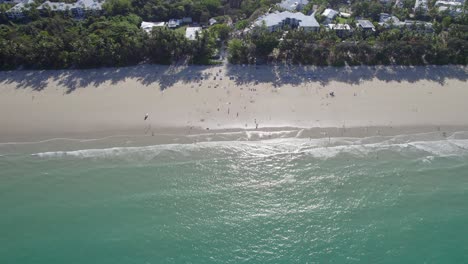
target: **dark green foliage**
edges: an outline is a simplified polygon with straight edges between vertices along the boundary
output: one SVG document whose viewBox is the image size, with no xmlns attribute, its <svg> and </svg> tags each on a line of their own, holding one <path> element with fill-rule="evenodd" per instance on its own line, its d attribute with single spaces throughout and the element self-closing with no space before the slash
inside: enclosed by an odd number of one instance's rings
<svg viewBox="0 0 468 264">
<path fill-rule="evenodd" d="M 279 43 L 279 39 L 280 35 L 278 34 L 268 32 L 266 28 L 260 28 L 254 32 L 251 37 L 252 42 L 255 46 L 255 53 L 257 58 L 262 59 L 267 59 L 268 55 L 277 47 Z"/>
<path fill-rule="evenodd" d="M 174 61 L 181 59 L 184 55 L 188 54 L 189 45 L 188 41 L 183 34 L 179 33 L 179 31 L 175 31 L 164 28 L 154 28 L 149 37 L 147 44 L 147 51 L 148 57 L 151 62 L 161 64 L 169 64 Z"/>
<path fill-rule="evenodd" d="M 83 21 L 72 20 L 57 16 L 44 18 L 24 24 L 12 25 L 0 25 L 0 69 L 12 69 L 20 67 L 43 69 L 41 68 L 83 68 L 109 66 L 121 66 L 137 64 L 147 60 L 154 63 L 167 64 L 183 59 L 187 59 L 193 63 L 200 64 L 208 64 L 216 49 L 215 36 L 220 35 L 225 38 L 226 36 L 222 26 L 216 26 L 220 30 L 205 31 L 194 41 L 189 41 L 182 32 L 163 28 L 155 28 L 149 35 L 140 29 L 141 19 L 135 15 L 103 17 L 91 17 Z"/>
<path fill-rule="evenodd" d="M 435 34 L 422 33 L 417 27 L 413 29 L 388 29 L 378 26 L 376 32 L 371 34 L 358 30 L 349 36 L 339 37 L 332 31 L 321 30 L 317 33 L 309 33 L 299 30 L 288 29 L 290 33 L 276 32 L 268 32 L 266 28 L 255 29 L 247 33 L 242 33 L 256 18 L 280 0 L 108 0 L 104 6 L 105 14 L 100 16 L 89 16 L 83 20 L 70 19 L 70 15 L 51 12 L 41 17 L 36 9 L 32 8 L 27 14 L 28 18 L 20 21 L 9 21 L 4 14 L 0 15 L 0 69 L 31 68 L 78 68 L 131 65 L 149 61 L 153 63 L 168 64 L 180 61 L 196 64 L 210 64 L 212 56 L 227 43 L 230 63 L 256 63 L 279 62 L 302 64 L 343 66 L 348 65 L 400 64 L 405 65 L 444 64 L 468 64 L 468 15 L 452 17 L 430 11 L 423 19 L 430 19 L 434 25 Z M 155 29 L 148 34 L 139 28 L 143 18 L 150 21 L 166 21 L 171 18 L 191 17 L 194 22 L 205 23 L 213 16 L 221 23 L 206 29 L 192 41 L 185 38 L 183 30 Z M 378 0 L 363 1 L 355 0 L 352 5 L 354 16 L 361 16 L 376 21 L 380 12 L 391 12 L 403 20 L 409 16 L 415 0 L 405 0 L 403 9 L 381 4 Z M 319 5 L 319 10 L 329 7 L 338 8 L 347 2 L 343 0 L 314 0 L 306 9 L 315 4 Z M 0 4 L 0 10 L 4 11 L 10 8 L 11 4 Z M 228 42 L 230 36 L 236 37 Z M 354 24 L 350 18 L 348 23 Z"/>
<path fill-rule="evenodd" d="M 230 31 L 231 33 L 231 28 L 225 24 L 216 24 L 210 27 L 210 32 L 211 32 L 218 38 L 222 41 L 226 41 L 229 37 Z"/>
<path fill-rule="evenodd" d="M 210 64 L 210 58 L 214 55 L 215 49 L 215 43 L 213 35 L 210 31 L 204 31 L 200 34 L 198 34 L 195 41 L 190 41 L 191 46 L 192 64 L 200 64 L 205 65 Z"/>
<path fill-rule="evenodd" d="M 439 35 L 420 33 L 410 30 L 403 31 L 396 29 L 383 31 L 377 38 L 371 37 L 358 37 L 354 36 L 347 39 L 340 39 L 333 32 L 327 31 L 316 33 L 309 33 L 302 31 L 289 31 L 277 45 L 272 41 L 273 37 L 279 39 L 278 35 L 273 33 L 262 35 L 255 32 L 241 40 L 232 40 L 229 45 L 230 63 L 246 63 L 255 61 L 253 57 L 260 59 L 270 58 L 274 57 L 279 62 L 298 64 L 346 66 L 347 65 L 386 65 L 390 64 L 407 65 L 446 64 L 466 64 L 468 56 L 468 32 L 464 26 L 452 25 L 448 33 Z M 278 48 L 279 54 L 272 54 L 273 48 Z M 248 47 L 253 47 L 253 52 L 247 53 Z"/>
</svg>

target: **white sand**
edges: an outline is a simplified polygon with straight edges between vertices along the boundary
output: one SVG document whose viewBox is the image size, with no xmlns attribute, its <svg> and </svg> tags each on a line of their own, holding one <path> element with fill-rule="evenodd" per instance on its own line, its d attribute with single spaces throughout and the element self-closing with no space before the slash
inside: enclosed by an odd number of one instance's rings
<svg viewBox="0 0 468 264">
<path fill-rule="evenodd" d="M 468 126 L 468 68 L 455 66 L 407 67 L 304 68 L 300 67 L 291 68 L 266 66 L 252 67 L 231 66 L 203 67 L 196 66 L 180 68 L 145 65 L 118 69 L 54 71 L 22 71 L 0 72 L 0 141 L 16 138 L 27 138 L 33 135 L 54 135 L 97 133 L 110 136 L 125 130 L 143 134 L 163 128 L 183 128 L 198 127 L 211 130 L 231 128 L 246 129 L 281 127 L 369 127 L 381 126 L 388 127 L 447 126 Z M 142 120 L 147 112 L 150 116 L 147 121 Z M 200 75 L 204 76 L 203 80 L 193 80 Z M 331 91 L 335 92 L 335 97 L 328 96 Z"/>
</svg>

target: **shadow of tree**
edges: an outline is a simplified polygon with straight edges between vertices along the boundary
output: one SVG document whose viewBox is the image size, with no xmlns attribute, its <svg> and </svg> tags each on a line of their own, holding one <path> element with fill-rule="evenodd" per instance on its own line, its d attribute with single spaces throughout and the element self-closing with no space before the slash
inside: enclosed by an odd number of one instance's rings
<svg viewBox="0 0 468 264">
<path fill-rule="evenodd" d="M 39 91 L 47 87 L 49 82 L 54 81 L 65 88 L 67 93 L 71 93 L 77 89 L 88 87 L 97 87 L 105 83 L 114 84 L 133 78 L 145 86 L 157 84 L 162 91 L 180 82 L 185 83 L 197 82 L 213 77 L 206 71 L 211 68 L 223 69 L 223 75 L 232 80 L 239 86 L 260 83 L 267 83 L 275 87 L 279 87 L 283 85 L 290 85 L 294 86 L 309 82 L 317 82 L 324 86 L 333 81 L 359 85 L 363 82 L 375 79 L 387 82 L 395 81 L 400 82 L 404 81 L 412 83 L 422 80 L 428 80 L 444 85 L 447 79 L 455 79 L 467 82 L 468 76 L 468 68 L 463 66 L 364 66 L 342 67 L 325 67 L 290 65 L 264 65 L 258 66 L 252 65 L 202 66 L 183 66 L 139 65 L 130 67 L 75 70 L 43 70 L 39 71 L 23 70 L 0 72 L 0 84 L 13 84 L 18 89 L 30 89 Z"/>
<path fill-rule="evenodd" d="M 358 85 L 363 82 L 375 79 L 387 82 L 395 81 L 400 82 L 404 81 L 412 83 L 422 80 L 428 80 L 444 85 L 447 79 L 455 79 L 463 81 L 467 81 L 468 77 L 468 68 L 461 66 L 366 66 L 340 67 L 318 67 L 312 66 L 280 65 L 258 66 L 252 65 L 229 65 L 227 68 L 227 74 L 235 80 L 236 84 L 241 85 L 259 83 L 270 83 L 276 87 L 281 86 L 286 84 L 294 86 L 308 82 L 319 82 L 322 86 L 334 81 Z"/>
</svg>

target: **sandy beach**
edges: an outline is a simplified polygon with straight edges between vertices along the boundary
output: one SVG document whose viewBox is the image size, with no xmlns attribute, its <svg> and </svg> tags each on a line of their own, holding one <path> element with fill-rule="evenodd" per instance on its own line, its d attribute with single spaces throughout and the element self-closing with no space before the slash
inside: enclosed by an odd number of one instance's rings
<svg viewBox="0 0 468 264">
<path fill-rule="evenodd" d="M 340 135 L 370 136 L 377 134 L 396 134 L 405 131 L 418 132 L 443 130 L 449 128 L 457 130 L 468 126 L 468 105 L 466 101 L 468 97 L 468 68 L 457 66 L 400 67 L 361 67 L 331 68 L 271 66 L 222 66 L 210 67 L 192 66 L 186 67 L 143 65 L 131 67 L 83 70 L 43 71 L 22 71 L 0 72 L 0 142 L 42 140 L 57 137 L 69 137 L 88 138 L 126 134 L 145 136 L 152 136 L 167 133 L 185 134 L 251 130 L 264 131 L 281 130 L 286 127 L 310 129 L 317 136 L 324 135 L 323 131 Z M 145 122 L 144 117 L 147 112 L 150 117 Z"/>
</svg>

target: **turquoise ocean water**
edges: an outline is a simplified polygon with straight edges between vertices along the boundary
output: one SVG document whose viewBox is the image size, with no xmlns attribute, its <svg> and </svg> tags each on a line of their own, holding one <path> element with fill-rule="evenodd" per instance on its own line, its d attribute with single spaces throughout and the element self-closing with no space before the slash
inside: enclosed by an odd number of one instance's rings
<svg viewBox="0 0 468 264">
<path fill-rule="evenodd" d="M 256 141 L 231 141 L 79 150 L 30 153 L 16 150 L 14 144 L 0 145 L 0 247 L 0 263 L 68 263 L 142 263 L 448 263 L 468 263 L 468 133 L 456 133 L 442 139 L 430 135 L 359 139 L 353 138 L 309 139 L 305 138 L 278 138 Z"/>
</svg>

